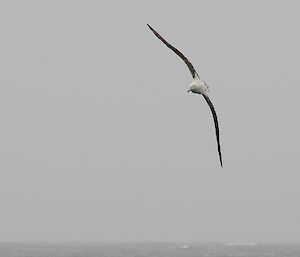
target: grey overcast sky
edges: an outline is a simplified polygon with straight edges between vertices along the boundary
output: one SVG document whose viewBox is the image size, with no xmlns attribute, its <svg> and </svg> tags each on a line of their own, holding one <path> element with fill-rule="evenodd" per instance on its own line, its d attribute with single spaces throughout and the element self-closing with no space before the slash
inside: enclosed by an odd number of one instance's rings
<svg viewBox="0 0 300 257">
<path fill-rule="evenodd" d="M 0 6 L 0 84 L 0 241 L 29 240 L 96 240 L 215 241 L 300 241 L 300 229 L 299 180 L 300 82 L 299 71 L 300 63 L 299 1 L 68 1 L 29 1 L 1 1 Z M 215 106 L 219 119 L 224 168 L 219 165 L 212 115 L 202 96 L 186 93 L 192 78 L 185 64 L 153 35 L 145 23 L 150 24 L 189 58 L 202 78 L 210 87 L 210 97 Z"/>
</svg>

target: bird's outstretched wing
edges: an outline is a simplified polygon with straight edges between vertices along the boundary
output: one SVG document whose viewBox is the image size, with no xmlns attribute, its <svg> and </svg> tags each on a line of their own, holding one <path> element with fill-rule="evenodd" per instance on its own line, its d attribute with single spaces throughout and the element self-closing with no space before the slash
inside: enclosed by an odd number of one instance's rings
<svg viewBox="0 0 300 257">
<path fill-rule="evenodd" d="M 199 77 L 196 71 L 190 61 L 177 49 L 170 44 L 158 33 L 148 24 L 147 24 L 148 26 L 155 35 L 169 48 L 174 52 L 185 62 L 189 69 L 191 73 L 193 78 L 196 76 L 198 76 Z"/>
<path fill-rule="evenodd" d="M 221 166 L 223 167 L 222 160 L 221 150 L 219 136 L 219 127 L 218 122 L 217 115 L 215 111 L 214 107 L 212 103 L 207 95 L 202 94 L 209 106 L 211 110 L 213 116 L 215 127 L 216 136 L 218 148 L 218 152 Z"/>
</svg>

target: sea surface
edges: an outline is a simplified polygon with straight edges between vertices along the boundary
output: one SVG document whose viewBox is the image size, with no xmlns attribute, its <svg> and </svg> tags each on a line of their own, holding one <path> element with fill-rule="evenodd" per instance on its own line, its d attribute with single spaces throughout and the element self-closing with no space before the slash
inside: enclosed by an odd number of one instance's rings
<svg viewBox="0 0 300 257">
<path fill-rule="evenodd" d="M 104 243 L 90 242 L 86 243 L 78 242 L 67 243 L 59 242 L 39 242 L 35 243 L 29 242 L 18 243 L 11 242 L 9 243 L 0 243 L 0 257 L 265 257 L 269 256 L 278 257 L 300 257 L 300 244 L 280 243 L 282 244 L 274 243 L 235 242 L 221 243 L 156 243 Z"/>
</svg>

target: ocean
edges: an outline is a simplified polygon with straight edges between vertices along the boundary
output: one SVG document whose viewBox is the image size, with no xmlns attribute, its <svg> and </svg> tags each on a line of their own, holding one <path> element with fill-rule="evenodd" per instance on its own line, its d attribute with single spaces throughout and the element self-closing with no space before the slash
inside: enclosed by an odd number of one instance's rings
<svg viewBox="0 0 300 257">
<path fill-rule="evenodd" d="M 278 257 L 300 257 L 300 244 L 282 243 L 256 243 L 252 242 L 204 243 L 160 243 L 156 242 L 142 243 L 109 243 L 87 242 L 74 242 L 70 243 L 60 242 L 4 242 L 0 244 L 0 257 L 265 257 L 269 256 Z"/>
</svg>

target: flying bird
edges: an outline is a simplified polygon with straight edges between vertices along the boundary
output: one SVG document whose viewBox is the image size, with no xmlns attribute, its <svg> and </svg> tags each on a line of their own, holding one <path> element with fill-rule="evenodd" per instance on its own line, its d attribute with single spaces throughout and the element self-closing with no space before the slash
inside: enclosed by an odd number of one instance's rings
<svg viewBox="0 0 300 257">
<path fill-rule="evenodd" d="M 185 63 L 189 69 L 192 75 L 193 79 L 191 84 L 190 84 L 188 92 L 192 92 L 197 94 L 201 94 L 204 98 L 209 106 L 214 120 L 215 130 L 217 142 L 218 151 L 221 167 L 223 167 L 221 149 L 220 145 L 219 132 L 219 128 L 217 116 L 215 109 L 208 95 L 209 89 L 207 85 L 204 81 L 200 80 L 200 77 L 191 63 L 181 52 L 170 44 L 157 32 L 148 24 L 147 24 L 150 29 L 155 35 L 157 37 L 169 48 L 179 56 Z"/>
</svg>

